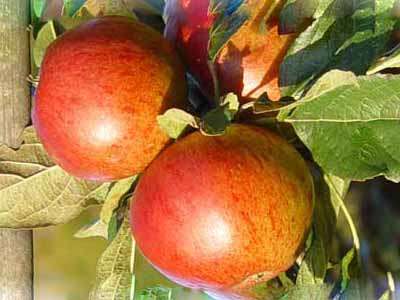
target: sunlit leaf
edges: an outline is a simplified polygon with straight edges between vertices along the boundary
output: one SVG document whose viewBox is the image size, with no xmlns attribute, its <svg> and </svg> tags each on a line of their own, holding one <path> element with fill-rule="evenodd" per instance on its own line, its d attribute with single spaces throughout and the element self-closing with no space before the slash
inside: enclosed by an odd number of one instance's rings
<svg viewBox="0 0 400 300">
<path fill-rule="evenodd" d="M 129 220 L 125 219 L 115 238 L 104 252 L 97 263 L 95 284 L 90 294 L 89 300 L 126 300 L 131 299 L 132 293 L 131 289 L 135 287 L 132 286 L 133 271 L 134 243 L 131 236 Z"/>
</svg>

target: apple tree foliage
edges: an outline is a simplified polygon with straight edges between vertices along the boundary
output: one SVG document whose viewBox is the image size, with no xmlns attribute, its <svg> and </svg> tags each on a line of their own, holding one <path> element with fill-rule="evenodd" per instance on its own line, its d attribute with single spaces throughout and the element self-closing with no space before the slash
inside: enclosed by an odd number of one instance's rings
<svg viewBox="0 0 400 300">
<path fill-rule="evenodd" d="M 177 109 L 170 109 L 158 118 L 159 125 L 175 140 L 194 128 L 207 135 L 220 135 L 231 122 L 245 119 L 249 109 L 264 117 L 247 121 L 279 130 L 286 136 L 294 137 L 303 154 L 311 156 L 314 162 L 309 164 L 314 176 L 316 191 L 316 202 L 313 225 L 304 250 L 292 269 L 260 287 L 260 295 L 265 290 L 273 290 L 274 299 L 369 299 L 371 287 L 363 273 L 360 243 L 356 227 L 346 206 L 345 197 L 352 181 L 364 181 L 381 175 L 394 182 L 400 182 L 400 76 L 385 71 L 400 68 L 400 51 L 391 42 L 391 36 L 400 24 L 395 12 L 396 0 L 264 0 L 272 5 L 283 4 L 280 16 L 280 28 L 282 32 L 299 32 L 280 67 L 280 84 L 285 98 L 279 103 L 270 102 L 266 96 L 241 108 L 235 94 L 225 95 L 216 107 L 199 116 Z M 22 145 L 18 150 L 0 144 L 0 228 L 36 228 L 66 223 L 77 216 L 90 205 L 102 205 L 100 216 L 75 234 L 80 238 L 99 236 L 108 240 L 110 244 L 98 261 L 96 279 L 89 298 L 93 300 L 154 300 L 207 299 L 206 295 L 184 289 L 170 282 L 151 268 L 136 250 L 127 219 L 128 202 L 140 175 L 116 182 L 100 184 L 73 178 L 52 162 L 37 137 L 33 128 L 28 126 L 21 137 Z M 29 29 L 31 37 L 31 81 L 34 87 L 39 80 L 40 65 L 47 47 L 60 34 L 95 16 L 115 14 L 146 20 L 145 16 L 162 16 L 164 0 L 65 0 L 58 8 L 52 1 L 31 0 L 32 24 Z M 209 57 L 213 61 L 221 48 L 251 15 L 246 0 L 211 0 L 209 12 L 218 16 L 210 32 Z M 345 256 L 335 258 L 331 246 L 339 215 L 344 215 L 353 239 Z M 144 286 L 141 281 L 141 273 L 145 269 L 161 282 L 159 286 Z M 390 299 L 395 296 L 389 287 L 380 299 Z"/>
</svg>

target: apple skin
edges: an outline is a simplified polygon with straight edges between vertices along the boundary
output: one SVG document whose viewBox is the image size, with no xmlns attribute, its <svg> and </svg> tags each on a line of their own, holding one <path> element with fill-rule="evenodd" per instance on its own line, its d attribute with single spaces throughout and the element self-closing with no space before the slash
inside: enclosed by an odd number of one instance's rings
<svg viewBox="0 0 400 300">
<path fill-rule="evenodd" d="M 311 223 L 313 208 L 313 182 L 306 163 L 293 147 L 282 138 L 268 130 L 252 126 L 235 124 L 230 126 L 224 136 L 208 137 L 196 132 L 185 137 L 165 149 L 150 165 L 139 182 L 131 203 L 131 219 L 132 231 L 137 243 L 143 254 L 155 268 L 172 280 L 186 287 L 205 290 L 213 294 L 231 295 L 227 299 L 235 299 L 234 294 L 246 295 L 249 287 L 260 281 L 264 282 L 276 276 L 290 267 L 298 256 Z"/>
<path fill-rule="evenodd" d="M 32 116 L 34 126 L 47 151 L 57 164 L 74 176 L 97 181 L 110 181 L 141 173 L 170 140 L 157 124 L 156 117 L 167 109 L 173 107 L 182 107 L 186 99 L 186 88 L 184 68 L 171 44 L 159 33 L 143 24 L 125 17 L 109 16 L 95 19 L 65 33 L 61 36 L 48 48 L 41 68 L 40 81 L 36 94 Z"/>
<path fill-rule="evenodd" d="M 250 18 L 239 30 L 222 49 L 215 62 L 215 67 L 219 83 L 219 88 L 222 95 L 233 92 L 241 96 L 240 100 L 242 104 L 256 99 L 266 92 L 271 100 L 279 100 L 281 96 L 279 85 L 279 67 L 295 35 L 279 35 L 278 22 L 275 16 L 269 21 L 264 32 L 260 29 L 260 25 L 263 21 L 263 15 L 268 9 L 271 1 L 267 2 L 248 0 L 248 5 L 252 14 Z M 164 34 L 168 40 L 175 44 L 192 73 L 210 97 L 213 93 L 213 82 L 208 63 L 208 45 L 210 37 L 209 32 L 217 16 L 208 13 L 209 1 L 185 0 L 168 0 L 165 11 L 166 19 L 166 26 Z"/>
</svg>

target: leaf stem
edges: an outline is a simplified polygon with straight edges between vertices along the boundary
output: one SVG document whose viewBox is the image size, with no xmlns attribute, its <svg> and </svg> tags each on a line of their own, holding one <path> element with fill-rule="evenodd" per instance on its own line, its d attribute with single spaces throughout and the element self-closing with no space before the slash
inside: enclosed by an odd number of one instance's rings
<svg viewBox="0 0 400 300">
<path fill-rule="evenodd" d="M 361 245 L 359 236 L 354 222 L 349 211 L 348 210 L 345 204 L 344 198 L 336 189 L 332 183 L 331 185 L 333 188 L 334 193 L 335 193 L 339 203 L 340 208 L 344 214 L 345 217 L 350 229 L 352 235 L 354 247 L 359 255 L 360 245 Z M 330 181 L 327 177 L 326 179 Z"/>
<path fill-rule="evenodd" d="M 135 296 L 135 288 L 136 290 L 135 281 L 135 276 L 134 271 L 135 261 L 136 247 L 136 243 L 134 239 L 132 237 L 132 247 L 130 261 L 130 269 L 132 281 L 131 289 L 130 294 L 130 300 L 134 300 Z"/>
<path fill-rule="evenodd" d="M 393 274 L 391 272 L 387 272 L 387 276 L 388 286 L 394 300 L 396 298 L 395 295 L 396 291 L 395 282 L 393 276 Z"/>
</svg>

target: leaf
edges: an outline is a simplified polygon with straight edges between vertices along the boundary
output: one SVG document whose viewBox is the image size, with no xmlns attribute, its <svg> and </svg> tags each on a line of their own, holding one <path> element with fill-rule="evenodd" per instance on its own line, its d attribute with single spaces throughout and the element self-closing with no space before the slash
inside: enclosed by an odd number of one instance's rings
<svg viewBox="0 0 400 300">
<path fill-rule="evenodd" d="M 63 16 L 54 21 L 60 28 L 61 26 L 61 31 L 64 32 L 68 30 L 70 30 L 88 21 L 93 18 L 88 16 L 74 17 Z"/>
<path fill-rule="evenodd" d="M 134 13 L 128 9 L 123 0 L 86 0 L 85 4 L 77 11 L 75 15 L 79 17 L 80 16 L 85 16 L 88 12 L 91 16 L 98 17 L 96 16 L 113 15 L 117 15 L 129 17 L 137 19 Z"/>
<path fill-rule="evenodd" d="M 224 106 L 220 106 L 208 112 L 203 118 L 200 125 L 200 130 L 204 135 L 211 136 L 216 136 L 223 135 L 225 132 L 230 123 L 229 119 L 225 113 L 225 108 Z"/>
<path fill-rule="evenodd" d="M 316 79 L 322 74 L 333 69 L 338 69 L 351 71 L 358 75 L 365 74 L 372 62 L 386 51 L 386 46 L 396 21 L 391 17 L 391 6 L 394 0 L 385 1 L 361 0 L 350 1 L 346 0 L 324 0 L 314 14 L 316 21 L 296 39 L 280 67 L 280 84 L 283 88 L 283 94 L 297 97 L 307 84 Z"/>
<path fill-rule="evenodd" d="M 107 239 L 108 239 L 108 227 L 105 223 L 98 219 L 93 223 L 89 225 L 87 225 L 82 228 L 76 233 L 74 235 L 75 238 L 84 238 L 97 237 L 101 237 Z"/>
<path fill-rule="evenodd" d="M 248 19 L 250 15 L 245 1 L 241 0 L 210 0 L 209 13 L 217 17 L 210 29 L 210 36 L 208 48 L 209 56 L 210 61 L 215 61 L 219 52 L 222 48 L 229 40 Z"/>
<path fill-rule="evenodd" d="M 100 214 L 100 220 L 107 228 L 107 238 L 110 240 L 114 239 L 121 224 L 121 220 L 125 213 L 125 209 L 120 210 L 122 205 L 127 205 L 126 197 L 130 195 L 129 192 L 133 190 L 135 184 L 139 176 L 134 176 L 119 181 L 113 184 L 105 200 L 102 208 Z"/>
<path fill-rule="evenodd" d="M 174 139 L 178 139 L 186 130 L 189 127 L 198 128 L 198 120 L 192 115 L 184 111 L 179 109 L 174 108 L 168 110 L 162 115 L 158 116 L 157 119 L 158 124 L 162 129 L 162 130 L 168 134 L 168 136 Z"/>
<path fill-rule="evenodd" d="M 280 17 L 279 18 L 280 22 L 279 27 L 281 32 L 288 33 L 292 33 L 300 30 L 303 25 L 305 20 L 312 18 L 319 4 L 320 0 L 288 0 L 285 4 L 280 13 Z"/>
<path fill-rule="evenodd" d="M 54 164 L 41 144 L 36 135 L 33 127 L 28 127 L 23 132 L 21 139 L 22 144 L 18 150 L 16 150 L 0 144 L 0 189 L 4 188 L 10 185 L 5 182 L 10 178 L 14 178 L 15 183 L 19 182 L 24 179 L 44 170 L 54 165 Z"/>
<path fill-rule="evenodd" d="M 315 190 L 315 202 L 313 226 L 313 237 L 312 242 L 300 267 L 297 278 L 296 283 L 301 285 L 314 284 L 322 284 L 325 278 L 330 256 L 330 249 L 332 238 L 335 229 L 340 208 L 343 200 L 347 193 L 350 183 L 339 178 L 326 174 L 322 174 L 316 171 L 314 176 Z"/>
<path fill-rule="evenodd" d="M 66 16 L 72 17 L 84 4 L 86 0 L 64 0 L 64 2 L 63 15 Z"/>
<path fill-rule="evenodd" d="M 200 131 L 205 135 L 214 136 L 223 135 L 226 129 L 234 118 L 239 109 L 239 103 L 238 98 L 235 94 L 231 93 L 221 98 L 221 105 L 216 108 L 211 110 L 205 114 L 200 123 Z"/>
<path fill-rule="evenodd" d="M 0 227 L 7 228 L 33 228 L 66 223 L 78 216 L 86 207 L 99 201 L 105 196 L 108 190 L 108 184 L 103 184 L 81 180 L 75 178 L 69 175 L 58 166 L 53 166 L 30 177 L 19 180 L 19 181 L 0 189 Z"/>
<path fill-rule="evenodd" d="M 381 300 L 391 300 L 391 294 L 390 290 L 387 290 L 386 292 L 382 294 L 382 296 L 378 299 Z"/>
<path fill-rule="evenodd" d="M 81 213 L 89 205 L 102 200 L 107 194 L 109 185 L 76 179 L 69 175 L 59 167 L 55 166 L 40 143 L 33 128 L 29 126 L 22 135 L 22 145 L 17 151 L 0 144 L 0 227 L 11 228 L 32 228 L 65 223 L 71 220 Z"/>
<path fill-rule="evenodd" d="M 329 189 L 330 193 L 330 200 L 332 204 L 336 217 L 338 217 L 342 204 L 348 192 L 350 185 L 351 182 L 348 180 L 344 180 L 338 177 L 328 174 L 324 174 L 324 180 L 326 183 Z"/>
<path fill-rule="evenodd" d="M 96 270 L 96 277 L 94 286 L 91 291 L 89 299 L 92 300 L 124 300 L 133 299 L 131 288 L 135 288 L 132 285 L 133 274 L 132 276 L 134 249 L 134 242 L 131 236 L 129 220 L 125 219 L 119 230 L 117 235 L 99 259 Z"/>
<path fill-rule="evenodd" d="M 46 0 L 32 0 L 32 4 L 33 10 L 34 13 L 36 18 L 40 19 L 42 15 L 43 11 L 45 7 Z"/>
<path fill-rule="evenodd" d="M 155 15 L 162 16 L 164 11 L 164 9 L 165 1 L 161 0 L 125 0 L 126 5 L 129 9 L 129 10 L 137 12 L 141 14 L 142 15 Z"/>
<path fill-rule="evenodd" d="M 55 30 L 53 21 L 49 21 L 41 28 L 33 45 L 33 58 L 35 65 L 39 68 L 45 55 L 46 50 L 51 43 L 57 38 L 57 35 Z"/>
<path fill-rule="evenodd" d="M 230 93 L 222 97 L 221 106 L 225 107 L 225 108 L 224 112 L 228 120 L 231 121 L 233 120 L 239 109 L 240 103 L 237 95 L 233 93 Z"/>
<path fill-rule="evenodd" d="M 371 66 L 367 72 L 367 75 L 371 75 L 379 72 L 386 69 L 391 68 L 399 68 L 400 66 L 400 48 L 397 48 L 394 52 L 387 56 L 378 60 Z"/>
<path fill-rule="evenodd" d="M 344 291 L 348 286 L 351 278 L 349 270 L 350 265 L 355 257 L 356 256 L 356 252 L 354 248 L 350 249 L 352 250 L 349 250 L 342 260 L 341 265 L 341 272 L 342 276 L 341 281 L 341 291 Z"/>
<path fill-rule="evenodd" d="M 277 118 L 282 121 L 287 117 L 294 108 L 306 102 L 314 99 L 337 88 L 350 85 L 358 86 L 357 77 L 352 72 L 348 72 L 337 70 L 333 70 L 321 76 L 321 77 L 310 89 L 307 93 L 301 100 L 297 101 L 292 104 L 282 108 Z"/>
<path fill-rule="evenodd" d="M 125 213 L 125 209 L 118 211 L 122 206 L 127 204 L 127 197 L 132 189 L 134 184 L 137 179 L 137 176 L 133 176 L 113 183 L 111 183 L 108 193 L 104 200 L 100 213 L 100 218 L 93 223 L 82 228 L 75 234 L 75 237 L 80 238 L 86 238 L 99 236 L 112 241 L 115 237 L 121 224 L 120 219 L 123 219 Z"/>
<path fill-rule="evenodd" d="M 126 178 L 116 182 L 112 185 L 108 194 L 104 202 L 102 209 L 100 213 L 100 218 L 106 225 L 110 222 L 113 212 L 118 208 L 123 198 L 131 189 L 136 180 L 137 180 L 138 176 L 134 176 L 132 177 Z"/>
<path fill-rule="evenodd" d="M 365 278 L 352 278 L 352 279 L 349 283 L 347 288 L 344 292 L 343 294 L 337 294 L 341 296 L 339 297 L 335 297 L 334 300 L 338 299 L 343 300 L 359 300 L 372 299 L 376 299 L 376 296 L 374 292 L 374 289 L 370 282 L 367 282 Z"/>
<path fill-rule="evenodd" d="M 172 297 L 172 290 L 173 289 L 160 286 L 156 286 L 156 287 L 147 288 L 141 292 L 138 296 L 138 300 L 174 300 Z"/>
<path fill-rule="evenodd" d="M 332 290 L 332 286 L 325 284 L 311 284 L 307 285 L 297 285 L 290 289 L 283 297 L 279 298 L 281 300 L 314 300 L 329 299 L 329 296 Z"/>
<path fill-rule="evenodd" d="M 252 106 L 253 110 L 253 114 L 262 114 L 276 112 L 283 111 L 293 107 L 289 105 L 294 103 L 294 101 L 290 98 L 282 98 L 281 100 L 277 101 L 273 101 L 268 99 L 267 95 L 263 95 L 254 102 L 250 102 L 243 105 L 241 109 L 246 109 Z"/>
<path fill-rule="evenodd" d="M 311 151 L 314 159 L 326 172 L 348 180 L 364 180 L 382 175 L 393 181 L 400 182 L 400 153 L 397 146 L 400 142 L 398 134 L 400 127 L 400 112 L 398 108 L 400 104 L 400 98 L 396 95 L 400 94 L 400 76 L 372 76 L 368 77 L 358 77 L 358 85 L 342 86 L 321 95 L 309 101 L 302 102 L 284 121 L 292 124 L 299 137 Z"/>
</svg>

